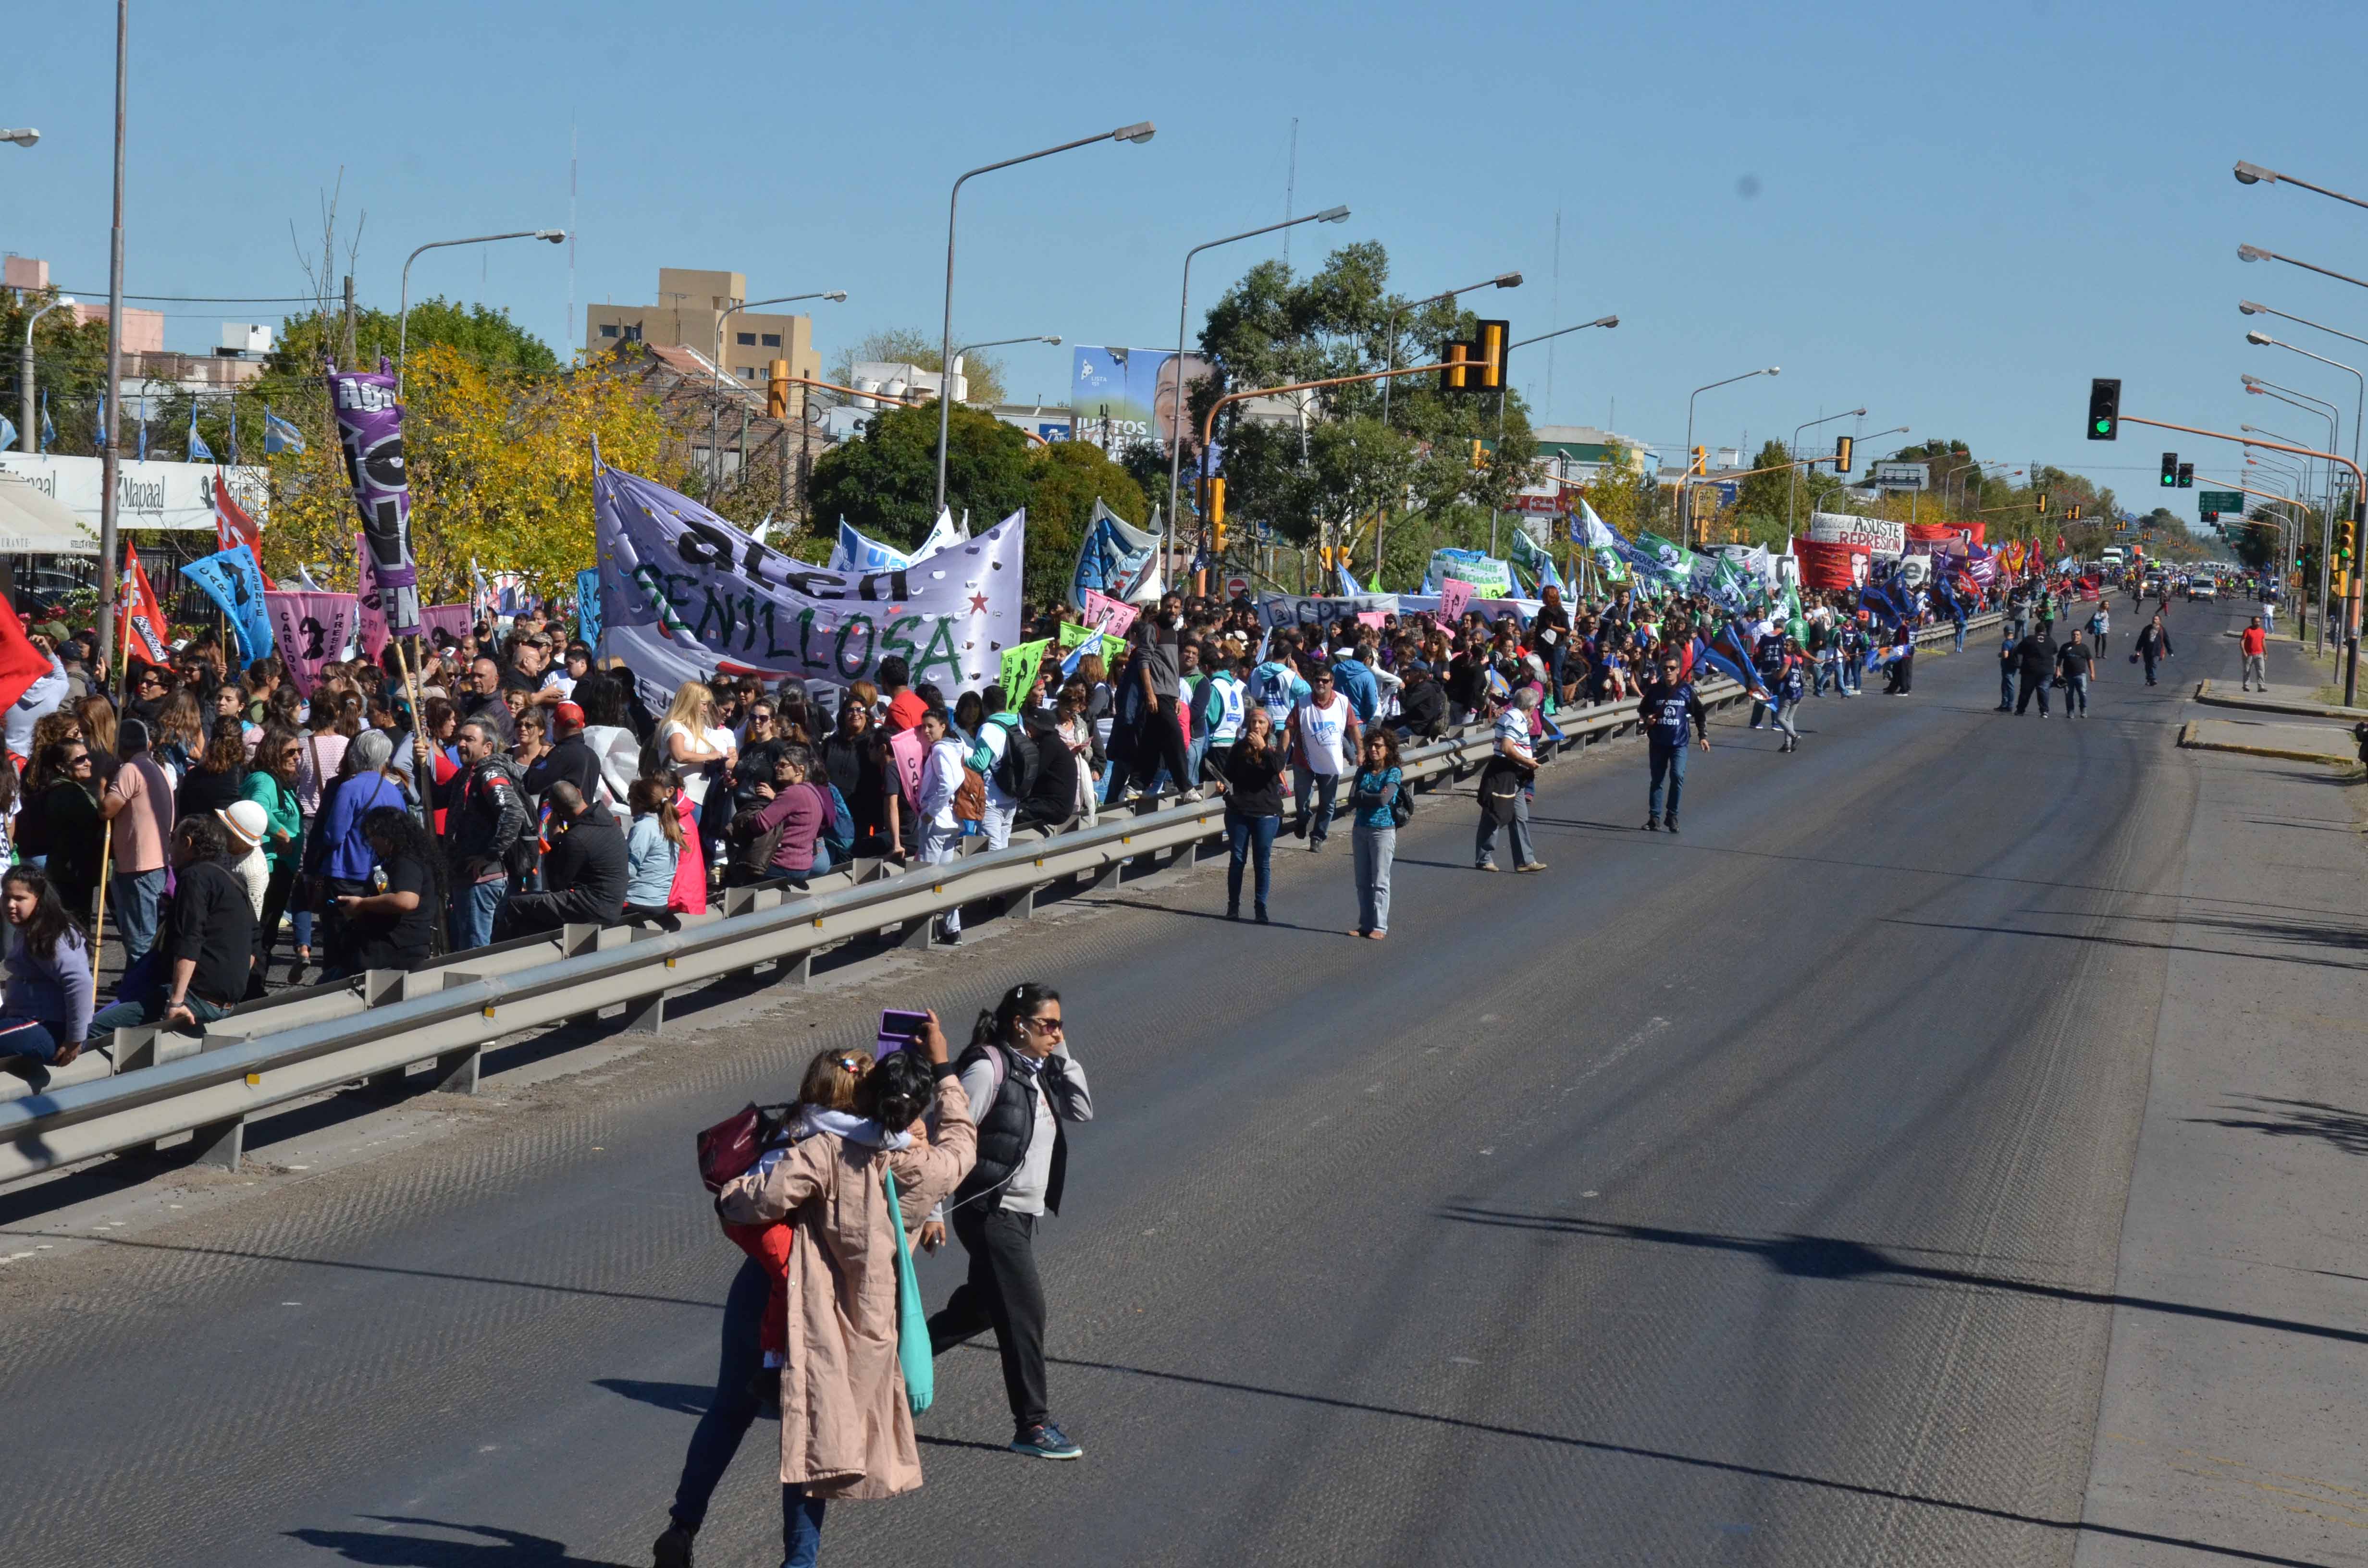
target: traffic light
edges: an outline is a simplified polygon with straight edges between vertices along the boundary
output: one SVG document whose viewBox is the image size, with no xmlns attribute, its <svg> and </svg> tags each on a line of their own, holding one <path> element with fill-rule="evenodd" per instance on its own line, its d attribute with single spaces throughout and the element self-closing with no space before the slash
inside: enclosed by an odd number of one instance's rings
<svg viewBox="0 0 2368 1568">
<path fill-rule="evenodd" d="M 1706 447 L 1697 445 L 1691 449 L 1689 473 L 1695 475 L 1703 475 L 1707 473 Z"/>
<path fill-rule="evenodd" d="M 2117 379 L 2092 379 L 2087 432 L 2088 438 L 2093 440 L 2112 440 L 2117 438 L 2119 404 L 2122 382 Z"/>
<path fill-rule="evenodd" d="M 2348 592 L 2348 579 L 2354 563 L 2356 542 L 2356 528 L 2353 520 L 2348 517 L 2336 520 L 2334 530 L 2334 548 L 2330 562 L 2339 590 Z"/>
<path fill-rule="evenodd" d="M 2082 519 L 2082 506 L 2080 503 L 2076 502 L 2070 505 L 2067 514 L 2067 521 L 2078 521 Z"/>
<path fill-rule="evenodd" d="M 1226 542 L 1225 499 L 1225 482 L 1223 477 L 1213 476 L 1206 480 L 1205 514 L 1211 528 L 1212 554 L 1223 556 Z"/>
<path fill-rule="evenodd" d="M 1837 446 L 1834 460 L 1834 469 L 1838 476 L 1847 475 L 1852 470 L 1853 460 L 1854 437 L 1841 436 L 1837 438 Z"/>
<path fill-rule="evenodd" d="M 1474 437 L 1470 442 L 1469 468 L 1476 472 L 1487 466 L 1487 460 L 1482 438 Z"/>
<path fill-rule="evenodd" d="M 791 371 L 790 361 L 784 358 L 776 358 L 768 362 L 768 376 L 767 414 L 769 418 L 780 420 L 787 418 Z"/>
<path fill-rule="evenodd" d="M 2159 482 L 2160 487 L 2175 487 L 2178 483 L 2179 459 L 2176 451 L 2167 451 L 2161 454 Z"/>
<path fill-rule="evenodd" d="M 1505 376 L 1510 323 L 1504 320 L 1483 320 L 1476 323 L 1474 339 L 1450 341 L 1445 347 L 1439 385 L 1441 392 L 1501 390 L 1506 384 Z"/>
<path fill-rule="evenodd" d="M 2178 465 L 2176 478 L 2177 488 L 2192 488 L 2194 480 L 2194 465 L 2191 462 L 2183 462 Z"/>
<path fill-rule="evenodd" d="M 2035 494 L 2035 511 L 2042 516 L 2047 515 L 2050 508 L 2050 494 L 2043 491 Z"/>
</svg>

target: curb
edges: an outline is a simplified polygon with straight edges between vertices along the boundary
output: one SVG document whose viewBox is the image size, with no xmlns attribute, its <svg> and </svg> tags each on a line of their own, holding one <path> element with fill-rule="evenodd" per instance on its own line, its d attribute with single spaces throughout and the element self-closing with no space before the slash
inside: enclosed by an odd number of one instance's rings
<svg viewBox="0 0 2368 1568">
<path fill-rule="evenodd" d="M 2202 740 L 2196 737 L 2196 723 L 2191 722 L 2182 725 L 2176 743 L 2179 748 L 2206 750 L 2276 759 L 2296 761 L 2346 768 L 2361 766 L 2353 759 L 2319 753 Z"/>
<path fill-rule="evenodd" d="M 2194 699 L 2204 704 L 2226 708 L 2297 716 L 2354 722 L 2368 721 L 2368 709 L 2317 704 L 2278 702 L 2211 694 L 2212 682 L 2208 678 L 2199 684 Z"/>
</svg>

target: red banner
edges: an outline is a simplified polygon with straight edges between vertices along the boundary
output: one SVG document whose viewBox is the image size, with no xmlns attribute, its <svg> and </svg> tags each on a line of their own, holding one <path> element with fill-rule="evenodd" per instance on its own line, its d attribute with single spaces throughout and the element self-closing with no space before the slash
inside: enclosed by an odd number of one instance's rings
<svg viewBox="0 0 2368 1568">
<path fill-rule="evenodd" d="M 1814 590 L 1846 590 L 1864 585 L 1868 579 L 1871 551 L 1866 544 L 1838 541 L 1821 541 L 1795 536 L 1792 550 L 1799 563 L 1803 585 Z"/>
<path fill-rule="evenodd" d="M 118 629 L 118 644 L 128 652 L 137 652 L 151 664 L 165 665 L 170 661 L 166 640 L 168 626 L 160 603 L 131 544 L 127 542 L 120 589 L 124 607 Z"/>
</svg>

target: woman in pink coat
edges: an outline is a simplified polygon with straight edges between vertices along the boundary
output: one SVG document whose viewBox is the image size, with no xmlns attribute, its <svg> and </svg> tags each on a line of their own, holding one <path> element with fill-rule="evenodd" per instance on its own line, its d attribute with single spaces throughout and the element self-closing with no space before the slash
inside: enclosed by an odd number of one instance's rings
<svg viewBox="0 0 2368 1568">
<path fill-rule="evenodd" d="M 794 1568 L 814 1562 L 825 1500 L 887 1498 L 917 1488 L 923 1481 L 898 1354 L 895 1225 L 910 1233 L 958 1186 L 975 1160 L 973 1110 L 947 1058 L 944 1038 L 933 1015 L 918 1048 L 886 1057 L 857 1086 L 856 1112 L 883 1128 L 905 1128 L 876 1142 L 824 1131 L 795 1144 L 768 1168 L 725 1185 L 716 1209 L 727 1224 L 764 1224 L 790 1218 L 796 1233 L 787 1279 L 788 1357 L 780 1375 L 786 1561 Z M 900 1213 L 891 1214 L 882 1172 L 895 1176 Z M 933 1140 L 922 1117 L 934 1108 L 937 1125 Z"/>
</svg>

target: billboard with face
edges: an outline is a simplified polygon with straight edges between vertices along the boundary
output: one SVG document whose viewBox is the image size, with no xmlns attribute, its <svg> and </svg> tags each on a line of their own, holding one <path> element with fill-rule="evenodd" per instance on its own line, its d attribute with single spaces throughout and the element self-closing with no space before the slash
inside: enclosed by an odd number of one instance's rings
<svg viewBox="0 0 2368 1568">
<path fill-rule="evenodd" d="M 1210 374 L 1209 361 L 1196 353 L 1179 356 L 1169 350 L 1081 346 L 1075 352 L 1071 397 L 1077 438 L 1091 440 L 1114 454 L 1146 441 L 1167 454 L 1171 431 L 1180 428 L 1189 447 L 1198 442 L 1189 406 L 1190 388 Z"/>
</svg>

